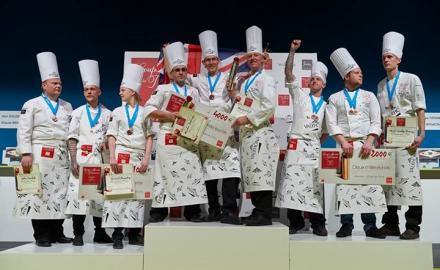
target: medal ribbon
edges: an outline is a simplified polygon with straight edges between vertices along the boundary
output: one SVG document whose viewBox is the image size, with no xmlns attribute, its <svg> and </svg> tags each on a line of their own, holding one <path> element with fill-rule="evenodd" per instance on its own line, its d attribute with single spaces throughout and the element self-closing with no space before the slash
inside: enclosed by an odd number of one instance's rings
<svg viewBox="0 0 440 270">
<path fill-rule="evenodd" d="M 176 92 L 180 95 L 180 92 L 178 87 L 174 81 L 173 84 L 173 85 Z M 184 94 L 186 98 L 187 95 L 187 88 L 185 84 L 184 89 Z"/>
<path fill-rule="evenodd" d="M 132 117 L 130 118 L 128 106 L 130 105 L 126 104 L 125 109 L 127 119 L 129 128 L 131 129 L 133 127 L 138 115 L 139 105 L 140 104 L 136 104 L 136 106 Z"/>
<path fill-rule="evenodd" d="M 59 100 L 57 100 L 57 103 L 55 107 L 52 104 L 48 97 L 43 93 L 42 92 L 42 96 L 49 108 L 52 112 L 54 115 L 55 116 L 56 116 L 59 106 Z"/>
<path fill-rule="evenodd" d="M 318 113 L 324 102 L 324 99 L 322 95 L 320 98 L 320 99 L 317 104 L 316 104 L 314 99 L 312 95 L 309 95 L 312 107 L 313 113 L 316 114 Z"/>
<path fill-rule="evenodd" d="M 101 115 L 101 107 L 98 103 L 98 111 L 95 117 L 96 118 L 92 118 L 91 112 L 90 109 L 90 105 L 88 104 L 86 104 L 86 108 L 88 120 L 91 128 L 93 128 L 98 122 Z"/>
<path fill-rule="evenodd" d="M 357 98 L 359 90 L 359 88 L 356 89 L 355 92 L 353 99 L 350 96 L 348 92 L 347 88 L 345 88 L 344 91 L 345 96 L 347 101 L 348 102 L 351 109 L 356 109 L 357 103 Z"/>
<path fill-rule="evenodd" d="M 262 72 L 261 70 L 259 71 L 252 77 L 247 80 L 246 80 L 244 88 L 245 92 L 246 95 L 248 91 L 248 90 L 255 80 L 261 73 Z"/>
</svg>

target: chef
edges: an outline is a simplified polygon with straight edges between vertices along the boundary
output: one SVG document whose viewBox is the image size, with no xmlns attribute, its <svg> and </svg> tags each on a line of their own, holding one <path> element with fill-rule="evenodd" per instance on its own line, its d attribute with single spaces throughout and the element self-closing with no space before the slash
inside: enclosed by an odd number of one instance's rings
<svg viewBox="0 0 440 270">
<path fill-rule="evenodd" d="M 172 81 L 169 85 L 159 85 L 145 105 L 145 110 L 146 116 L 161 121 L 160 130 L 157 135 L 157 142 L 155 166 L 155 178 L 153 186 L 153 193 L 152 208 L 150 212 L 150 222 L 159 222 L 165 219 L 168 214 L 168 207 L 185 206 L 184 211 L 184 215 L 187 220 L 194 222 L 202 222 L 200 204 L 207 204 L 207 196 L 202 167 L 198 147 L 190 141 L 178 136 L 172 132 L 172 126 L 178 112 L 175 108 L 178 107 L 174 101 L 178 97 L 193 102 L 199 101 L 199 95 L 197 89 L 186 84 L 187 74 L 187 67 L 183 44 L 179 41 L 166 46 L 164 49 Z M 177 140 L 181 140 L 178 145 Z"/>
<path fill-rule="evenodd" d="M 324 118 L 326 103 L 322 95 L 322 92 L 325 86 L 328 69 L 322 62 L 314 62 L 312 68 L 309 85 L 310 91 L 301 89 L 298 81 L 292 72 L 293 66 L 294 54 L 301 44 L 301 40 L 293 40 L 288 57 L 286 61 L 285 72 L 285 82 L 291 95 L 293 102 L 293 122 L 288 143 L 287 154 L 283 167 L 282 174 L 275 205 L 278 207 L 288 208 L 287 215 L 290 221 L 289 233 L 294 234 L 305 226 L 304 221 L 301 211 L 306 211 L 310 213 L 311 226 L 315 235 L 322 236 L 327 236 L 328 233 L 325 227 L 325 218 L 323 214 L 323 185 L 319 182 L 317 170 L 319 165 L 319 151 L 321 144 L 327 137 Z"/>
<path fill-rule="evenodd" d="M 252 26 L 246 30 L 247 55 L 247 63 L 250 69 L 250 76 L 245 80 L 239 80 L 236 89 L 230 93 L 231 99 L 235 100 L 238 94 L 252 100 L 252 111 L 248 114 L 237 118 L 233 125 L 240 128 L 240 152 L 243 186 L 245 192 L 250 192 L 251 200 L 254 207 L 252 214 L 244 220 L 245 224 L 249 226 L 272 225 L 272 194 L 275 189 L 276 171 L 279 155 L 279 146 L 274 131 L 269 122 L 269 118 L 273 116 L 276 104 L 275 101 L 276 92 L 274 79 L 263 69 L 265 60 L 263 55 L 262 40 L 262 30 L 256 26 Z"/>
<path fill-rule="evenodd" d="M 343 149 L 343 153 L 349 157 L 353 155 L 353 149 L 360 149 L 360 154 L 362 158 L 368 157 L 373 147 L 374 140 L 381 133 L 380 118 L 380 108 L 377 99 L 373 93 L 360 88 L 363 81 L 363 76 L 362 71 L 350 54 L 345 48 L 339 48 L 331 54 L 330 59 L 343 79 L 344 85 L 344 89 L 330 96 L 325 115 L 329 133 L 336 141 L 338 145 Z M 341 220 L 342 226 L 335 236 L 340 237 L 346 237 L 352 235 L 353 225 L 353 213 L 361 213 L 361 218 L 364 225 L 364 230 L 367 237 L 384 238 L 385 236 L 379 232 L 376 226 L 376 219 L 375 212 L 385 212 L 386 208 L 385 197 L 381 185 L 337 185 L 336 190 L 336 194 L 338 205 L 338 213 L 341 214 Z"/>
<path fill-rule="evenodd" d="M 84 229 L 84 222 L 87 214 L 92 214 L 95 230 L 93 241 L 99 243 L 111 243 L 113 242 L 101 226 L 102 220 L 102 202 L 96 201 L 83 200 L 79 199 L 79 166 L 85 164 L 103 164 L 103 153 L 106 141 L 106 134 L 108 127 L 111 111 L 98 102 L 101 94 L 99 69 L 98 62 L 94 60 L 83 60 L 78 62 L 84 89 L 83 93 L 87 103 L 76 109 L 72 113 L 72 118 L 69 129 L 68 140 L 71 164 L 71 172 L 69 180 L 68 201 L 65 213 L 72 215 L 74 236 L 73 245 L 78 246 L 84 245 L 83 239 Z"/>
<path fill-rule="evenodd" d="M 67 137 L 72 111 L 71 104 L 59 98 L 62 91 L 62 83 L 58 71 L 56 56 L 51 52 L 44 52 L 36 54 L 42 82 L 41 87 L 43 91 L 41 95 L 28 101 L 23 105 L 19 120 L 17 149 L 22 156 L 21 164 L 25 172 L 29 172 L 33 164 L 38 164 L 42 179 L 42 195 L 30 194 L 20 194 L 17 199 L 15 210 L 15 217 L 27 218 L 31 219 L 34 232 L 34 237 L 38 246 L 49 247 L 53 243 L 69 243 L 73 240 L 64 236 L 62 224 L 65 218 L 64 214 L 67 201 L 67 194 L 69 174 L 69 165 L 67 145 Z"/>
<path fill-rule="evenodd" d="M 117 164 L 134 164 L 136 172 L 143 173 L 147 170 L 151 154 L 151 150 L 153 142 L 151 130 L 151 122 L 145 119 L 144 108 L 139 104 L 141 100 L 139 93 L 141 87 L 144 71 L 142 66 L 135 64 L 127 64 L 124 68 L 124 73 L 119 92 L 123 105 L 117 108 L 112 113 L 109 122 L 107 134 L 110 156 L 110 164 L 113 171 L 119 171 Z M 122 241 L 124 236 L 122 232 L 123 228 L 128 228 L 128 237 L 130 245 L 143 245 L 143 237 L 139 234 L 144 225 L 145 200 L 105 200 L 103 211 L 103 227 L 110 227 L 115 229 L 112 235 L 114 249 L 123 249 L 123 243 Z"/>
<path fill-rule="evenodd" d="M 418 159 L 416 151 L 423 141 L 425 136 L 425 113 L 426 107 L 424 90 L 421 82 L 418 76 L 413 74 L 400 71 L 399 66 L 402 60 L 404 41 L 404 36 L 396 32 L 387 32 L 383 38 L 382 62 L 387 75 L 383 80 L 379 82 L 377 96 L 380 104 L 381 112 L 383 117 L 390 116 L 417 117 L 418 129 L 418 135 L 411 144 L 404 148 L 400 148 L 396 149 L 397 153 L 396 176 L 396 184 L 385 190 L 385 194 L 387 199 L 388 211 L 383 215 L 382 222 L 384 225 L 380 230 L 387 235 L 394 236 L 400 236 L 401 239 L 415 239 L 419 238 L 420 225 L 422 220 L 422 192 Z M 398 207 L 406 204 L 409 208 L 405 214 L 406 222 L 406 229 L 401 235 L 399 228 Z"/>
<path fill-rule="evenodd" d="M 240 165 L 238 149 L 238 143 L 232 135 L 222 151 L 205 143 L 200 142 L 199 146 L 208 198 L 209 208 L 209 214 L 206 218 L 207 222 L 216 221 L 220 221 L 221 223 L 236 224 L 240 223 L 237 213 L 237 200 L 238 186 L 240 179 Z M 199 91 L 201 103 L 221 111 L 225 111 L 226 106 L 230 103 L 230 99 L 227 93 L 225 84 L 228 78 L 228 74 L 219 71 L 219 65 L 220 61 L 218 53 L 217 42 L 217 34 L 212 31 L 208 30 L 199 34 L 199 39 L 202 51 L 203 64 L 206 70 L 196 77 L 188 76 L 189 83 Z M 220 208 L 217 188 L 219 179 L 222 179 L 222 196 L 223 202 Z"/>
</svg>

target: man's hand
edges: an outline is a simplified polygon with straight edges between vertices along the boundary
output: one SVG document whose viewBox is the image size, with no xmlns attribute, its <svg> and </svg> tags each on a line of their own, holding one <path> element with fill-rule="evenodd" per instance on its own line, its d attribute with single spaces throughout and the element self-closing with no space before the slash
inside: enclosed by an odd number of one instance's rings
<svg viewBox="0 0 440 270">
<path fill-rule="evenodd" d="M 422 143 L 424 139 L 424 138 L 425 137 L 420 135 L 416 137 L 412 143 L 408 148 L 409 152 L 414 153 L 415 153 L 417 149 Z"/>
<path fill-rule="evenodd" d="M 342 143 L 341 146 L 343 150 L 343 152 L 346 156 L 347 158 L 351 158 L 353 154 L 353 145 L 349 143 L 346 141 Z"/>
<path fill-rule="evenodd" d="M 79 176 L 79 166 L 76 160 L 71 160 L 71 170 L 74 177 L 78 178 Z"/>
<path fill-rule="evenodd" d="M 290 50 L 296 52 L 299 48 L 301 45 L 301 40 L 294 40 L 291 42 L 291 46 Z"/>
<path fill-rule="evenodd" d="M 238 117 L 234 122 L 232 126 L 232 127 L 245 125 L 250 123 L 250 122 L 247 116 L 240 116 L 242 117 Z"/>
<path fill-rule="evenodd" d="M 161 120 L 161 122 L 174 122 L 175 120 L 178 116 L 178 112 L 172 112 L 164 111 L 162 112 L 163 116 Z"/>
<path fill-rule="evenodd" d="M 148 167 L 148 160 L 147 158 L 143 158 L 141 162 L 137 167 L 136 165 L 136 172 L 141 173 L 145 173 L 147 171 Z"/>
<path fill-rule="evenodd" d="M 27 155 L 23 155 L 21 160 L 21 164 L 23 168 L 23 172 L 26 173 L 30 173 L 31 169 L 32 169 L 33 159 L 31 154 L 25 154 Z"/>
<path fill-rule="evenodd" d="M 114 173 L 121 173 L 123 172 L 119 172 L 119 167 L 115 158 L 115 157 L 110 156 L 110 160 L 109 161 L 111 168 Z"/>
<path fill-rule="evenodd" d="M 373 150 L 373 144 L 368 141 L 366 141 L 362 146 L 361 148 L 360 155 L 361 158 L 364 159 L 368 158 L 369 154 L 370 155 L 372 148 Z"/>
</svg>

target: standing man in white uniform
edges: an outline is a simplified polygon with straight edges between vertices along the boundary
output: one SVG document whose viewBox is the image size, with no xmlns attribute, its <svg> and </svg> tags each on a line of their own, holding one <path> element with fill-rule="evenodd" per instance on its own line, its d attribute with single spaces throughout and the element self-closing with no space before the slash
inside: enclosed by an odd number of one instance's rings
<svg viewBox="0 0 440 270">
<path fill-rule="evenodd" d="M 197 89 L 186 84 L 187 74 L 187 67 L 183 44 L 179 41 L 168 45 L 164 48 L 171 75 L 172 83 L 165 85 L 159 85 L 157 89 L 152 95 L 145 105 L 145 110 L 146 116 L 161 121 L 160 130 L 157 135 L 157 142 L 155 166 L 155 178 L 153 186 L 153 195 L 152 208 L 150 212 L 150 222 L 159 222 L 164 220 L 168 214 L 168 207 L 185 206 L 184 211 L 184 215 L 187 220 L 194 222 L 201 222 L 204 220 L 201 215 L 200 204 L 204 204 L 208 202 L 202 167 L 198 147 L 190 141 L 176 135 L 172 133 L 172 126 L 178 113 L 167 111 L 168 102 L 172 94 L 176 94 L 182 96 L 188 100 L 199 102 L 199 95 Z M 181 143 L 177 144 L 177 140 L 181 140 Z"/>
<path fill-rule="evenodd" d="M 386 78 L 379 82 L 377 94 L 383 117 L 390 116 L 416 116 L 419 130 L 419 134 L 414 140 L 412 144 L 405 148 L 397 148 L 396 180 L 396 184 L 385 190 L 387 199 L 388 208 L 388 212 L 383 215 L 382 222 L 384 225 L 380 230 L 387 235 L 394 236 L 400 236 L 401 239 L 415 239 L 419 238 L 420 225 L 422 221 L 422 206 L 423 202 L 418 159 L 416 151 L 423 141 L 425 136 L 425 114 L 426 106 L 424 90 L 419 77 L 413 74 L 399 71 L 399 66 L 402 58 L 404 42 L 404 36 L 396 32 L 388 32 L 383 38 L 382 63 L 387 74 Z M 404 233 L 400 234 L 398 213 L 397 215 L 398 206 L 408 205 L 409 209 L 405 214 L 406 222 L 406 229 Z"/>
<path fill-rule="evenodd" d="M 135 166 L 136 172 L 143 173 L 147 170 L 151 154 L 151 150 L 153 142 L 151 130 L 151 123 L 145 117 L 144 108 L 139 104 L 141 100 L 139 93 L 141 87 L 144 71 L 142 66 L 135 64 L 127 64 L 124 68 L 124 73 L 119 92 L 123 105 L 117 108 L 112 112 L 107 133 L 110 155 L 110 164 L 113 170 L 118 171 L 118 164 L 131 164 Z M 143 245 L 143 237 L 139 234 L 144 225 L 145 200 L 105 200 L 103 211 L 103 227 L 110 227 L 115 229 L 112 235 L 114 249 L 123 249 L 123 236 L 122 229 L 128 228 L 128 237 L 130 245 Z"/>
<path fill-rule="evenodd" d="M 21 164 L 25 172 L 30 170 L 33 163 L 38 164 L 42 178 L 42 195 L 26 194 L 18 194 L 15 209 L 15 217 L 31 218 L 34 231 L 34 237 L 38 246 L 49 247 L 53 243 L 69 243 L 73 240 L 64 236 L 63 231 L 64 214 L 67 201 L 67 194 L 69 174 L 69 165 L 67 145 L 67 138 L 72 109 L 71 104 L 59 98 L 62 90 L 62 84 L 60 78 L 55 54 L 51 52 L 37 53 L 37 58 L 41 77 L 43 93 L 39 96 L 28 101 L 23 105 L 19 120 L 17 149 L 22 156 Z"/>
<path fill-rule="evenodd" d="M 240 153 L 243 185 L 244 187 L 244 192 L 250 192 L 252 203 L 255 207 L 251 215 L 243 221 L 249 226 L 272 225 L 272 194 L 275 189 L 276 176 L 276 172 L 279 156 L 279 146 L 274 132 L 269 122 L 269 118 L 274 114 L 276 104 L 275 100 L 276 92 L 274 79 L 263 70 L 265 60 L 263 55 L 262 40 L 262 30 L 256 26 L 252 26 L 246 30 L 247 54 L 247 63 L 250 68 L 250 77 L 243 82 L 239 81 L 237 86 L 239 90 L 231 91 L 230 96 L 233 101 L 238 93 L 248 98 L 252 99 L 252 112 L 247 115 L 239 117 L 235 120 L 234 126 L 240 126 Z"/>
<path fill-rule="evenodd" d="M 94 60 L 83 60 L 78 62 L 84 89 L 83 93 L 87 103 L 72 112 L 72 119 L 69 130 L 68 139 L 69 148 L 71 163 L 71 172 L 69 180 L 68 201 L 65 214 L 72 215 L 74 236 L 73 245 L 78 246 L 84 245 L 83 239 L 84 229 L 84 222 L 87 214 L 93 215 L 93 220 L 95 227 L 95 232 L 93 241 L 99 243 L 111 243 L 113 242 L 101 226 L 102 220 L 102 206 L 103 202 L 84 200 L 79 199 L 79 171 L 80 165 L 91 164 L 103 164 L 103 152 L 106 141 L 106 137 L 111 111 L 98 102 L 101 94 L 99 69 L 98 62 Z"/>
<path fill-rule="evenodd" d="M 237 213 L 237 200 L 238 186 L 240 179 L 240 163 L 238 149 L 238 143 L 233 135 L 231 136 L 223 151 L 217 149 L 205 143 L 200 142 L 199 146 L 208 198 L 209 208 L 209 214 L 206 218 L 207 222 L 216 221 L 220 221 L 221 223 L 238 224 L 240 223 Z M 203 64 L 206 69 L 207 73 L 200 74 L 196 77 L 187 76 L 189 83 L 199 91 L 201 103 L 224 112 L 230 101 L 225 85 L 229 75 L 219 71 L 219 66 L 220 60 L 218 55 L 217 36 L 215 32 L 208 30 L 199 34 L 199 39 L 202 51 Z M 219 179 L 223 179 L 222 184 L 222 196 L 223 202 L 221 207 L 219 203 L 217 186 Z"/>
<path fill-rule="evenodd" d="M 301 46 L 301 40 L 292 40 L 290 51 L 286 61 L 285 72 L 285 82 L 291 95 L 293 102 L 293 116 L 294 122 L 292 126 L 288 143 L 287 155 L 285 160 L 275 206 L 279 207 L 288 208 L 287 213 L 290 222 L 289 233 L 294 234 L 305 226 L 304 220 L 301 211 L 306 211 L 310 213 L 310 218 L 311 226 L 315 235 L 323 236 L 327 236 L 328 233 L 325 227 L 325 218 L 323 214 L 323 200 L 324 194 L 323 185 L 319 182 L 317 170 L 319 166 L 319 151 L 321 144 L 327 137 L 324 117 L 326 104 L 322 92 L 325 87 L 328 70 L 326 66 L 321 62 L 314 62 L 312 68 L 309 86 L 310 91 L 301 89 L 298 81 L 292 72 L 295 52 Z"/>
<path fill-rule="evenodd" d="M 360 154 L 362 158 L 367 158 L 373 148 L 374 141 L 381 133 L 380 107 L 377 99 L 373 93 L 359 88 L 363 82 L 363 75 L 360 68 L 350 54 L 345 48 L 339 48 L 332 53 L 330 58 L 344 81 L 344 89 L 331 95 L 326 110 L 326 115 L 327 126 L 329 133 L 336 141 L 339 146 L 343 149 L 343 153 L 349 157 L 353 155 L 353 149 L 360 149 Z M 346 237 L 352 235 L 353 225 L 353 213 L 361 213 L 361 218 L 364 225 L 364 229 L 366 236 L 378 238 L 384 238 L 385 236 L 379 232 L 376 226 L 376 217 L 374 212 L 386 212 L 386 207 L 385 198 L 383 190 L 380 185 L 337 185 L 336 195 L 338 204 L 338 213 L 341 214 L 341 220 L 342 226 L 335 236 L 340 237 Z"/>
</svg>

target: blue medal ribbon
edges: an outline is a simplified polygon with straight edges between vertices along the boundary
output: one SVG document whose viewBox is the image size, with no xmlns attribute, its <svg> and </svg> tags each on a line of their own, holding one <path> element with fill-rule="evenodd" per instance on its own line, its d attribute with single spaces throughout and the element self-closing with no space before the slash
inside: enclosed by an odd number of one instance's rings
<svg viewBox="0 0 440 270">
<path fill-rule="evenodd" d="M 248 91 L 248 90 L 255 80 L 261 73 L 262 72 L 261 70 L 259 71 L 252 77 L 247 80 L 246 80 L 244 88 L 245 92 L 246 95 Z"/>
<path fill-rule="evenodd" d="M 180 95 L 180 92 L 178 87 L 174 81 L 173 83 L 172 83 L 176 92 Z M 184 89 L 184 94 L 186 98 L 187 95 L 187 88 L 185 84 Z"/>
<path fill-rule="evenodd" d="M 356 89 L 355 92 L 353 99 L 350 96 L 348 92 L 347 88 L 345 88 L 344 91 L 345 96 L 347 101 L 348 102 L 351 109 L 356 109 L 357 103 L 357 98 L 359 90 L 359 88 Z"/>
<path fill-rule="evenodd" d="M 316 104 L 314 99 L 312 95 L 309 95 L 312 107 L 313 113 L 313 114 L 317 114 L 322 106 L 324 102 L 324 99 L 322 95 L 320 98 L 320 99 L 317 104 Z"/>
<path fill-rule="evenodd" d="M 129 128 L 131 129 L 133 127 L 138 115 L 139 108 L 139 104 L 136 104 L 136 106 L 132 117 L 130 119 L 129 110 L 129 106 L 127 103 L 125 107 L 126 116 L 128 123 Z"/>
<path fill-rule="evenodd" d="M 212 84 L 211 77 L 208 73 L 208 80 L 210 92 L 212 95 L 218 82 L 220 78 L 221 74 L 220 72 L 219 72 L 216 77 L 216 80 L 215 78 L 214 84 Z"/>
<path fill-rule="evenodd" d="M 90 105 L 88 104 L 86 104 L 86 108 L 88 120 L 91 128 L 93 128 L 98 122 L 101 115 L 101 107 L 98 103 L 98 111 L 95 117 L 96 118 L 92 118 L 91 112 L 90 109 Z"/>
<path fill-rule="evenodd" d="M 394 95 L 395 93 L 399 78 L 400 78 L 400 72 L 399 70 L 395 78 L 392 88 L 390 89 L 388 76 L 386 82 L 386 87 L 388 95 L 389 102 L 391 103 Z"/>
<path fill-rule="evenodd" d="M 52 112 L 54 116 L 56 116 L 59 106 L 59 100 L 57 100 L 57 103 L 55 107 L 52 104 L 48 97 L 43 93 L 42 96 L 49 108 Z"/>
</svg>

